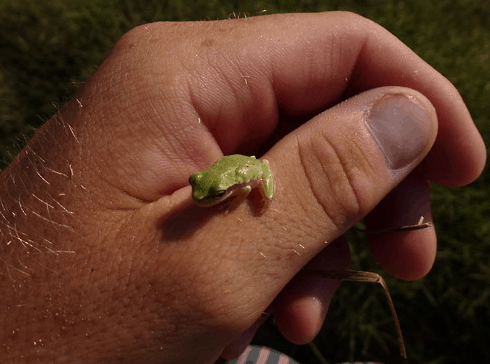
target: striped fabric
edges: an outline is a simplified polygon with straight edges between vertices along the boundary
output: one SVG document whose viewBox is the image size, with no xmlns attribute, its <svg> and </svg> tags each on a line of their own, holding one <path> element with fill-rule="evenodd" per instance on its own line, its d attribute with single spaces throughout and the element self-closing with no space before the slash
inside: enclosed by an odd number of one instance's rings
<svg viewBox="0 0 490 364">
<path fill-rule="evenodd" d="M 269 348 L 261 346 L 248 346 L 247 348 L 237 360 L 230 361 L 225 364 L 301 364 L 286 355 Z M 384 363 L 372 362 L 353 362 L 347 363 L 340 363 L 343 364 L 382 364 Z"/>
<path fill-rule="evenodd" d="M 226 364 L 300 364 L 284 354 L 278 352 L 274 350 L 267 347 L 252 346 L 248 346 L 247 348 L 238 359 L 229 362 Z"/>
</svg>

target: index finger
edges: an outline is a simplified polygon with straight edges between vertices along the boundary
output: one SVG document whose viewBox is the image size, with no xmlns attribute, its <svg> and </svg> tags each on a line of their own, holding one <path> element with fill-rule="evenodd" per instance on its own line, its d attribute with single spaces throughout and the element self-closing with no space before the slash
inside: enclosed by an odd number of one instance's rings
<svg viewBox="0 0 490 364">
<path fill-rule="evenodd" d="M 290 27 L 288 49 L 284 50 L 289 56 L 286 62 L 278 62 L 274 67 L 273 78 L 277 100 L 281 108 L 295 114 L 310 113 L 314 110 L 321 110 L 362 91 L 383 86 L 405 86 L 421 92 L 430 100 L 437 110 L 439 125 L 438 137 L 433 148 L 420 168 L 428 179 L 445 185 L 464 185 L 474 180 L 482 171 L 485 163 L 486 155 L 485 146 L 457 89 L 442 75 L 424 61 L 393 35 L 376 23 L 352 13 L 335 12 L 316 14 L 301 14 Z M 288 22 L 286 16 L 281 22 Z"/>
</svg>

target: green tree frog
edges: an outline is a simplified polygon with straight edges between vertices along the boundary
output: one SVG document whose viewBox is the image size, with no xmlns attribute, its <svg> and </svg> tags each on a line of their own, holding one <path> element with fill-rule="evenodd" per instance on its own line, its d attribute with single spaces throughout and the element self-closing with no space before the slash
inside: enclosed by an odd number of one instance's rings
<svg viewBox="0 0 490 364">
<path fill-rule="evenodd" d="M 259 160 L 252 156 L 247 156 L 237 154 L 225 156 L 217 161 L 213 166 L 203 171 L 195 173 L 189 178 L 189 182 L 192 186 L 192 197 L 196 205 L 201 206 L 212 206 L 234 198 L 233 205 L 237 205 L 243 201 L 250 193 L 253 189 L 257 189 L 261 196 L 257 196 L 256 207 L 260 215 L 267 209 L 273 195 L 273 177 L 269 164 L 267 160 Z"/>
</svg>

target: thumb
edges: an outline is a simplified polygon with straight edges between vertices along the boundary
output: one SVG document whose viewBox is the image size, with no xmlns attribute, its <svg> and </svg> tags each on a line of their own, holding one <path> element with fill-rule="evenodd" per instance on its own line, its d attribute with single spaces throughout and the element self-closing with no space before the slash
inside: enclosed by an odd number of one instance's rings
<svg viewBox="0 0 490 364">
<path fill-rule="evenodd" d="M 298 253 L 286 255 L 291 259 L 274 259 L 272 265 L 281 272 L 294 269 L 295 263 L 306 264 L 322 269 L 340 269 L 347 267 L 348 261 L 344 249 L 324 249 L 326 244 L 337 239 L 356 222 L 367 214 L 424 159 L 434 142 L 437 134 L 437 119 L 434 107 L 422 94 L 410 89 L 398 87 L 383 87 L 362 93 L 318 115 L 283 139 L 265 156 L 271 163 L 275 179 L 275 195 L 272 207 L 284 221 L 276 221 L 275 226 L 287 226 L 288 236 L 283 239 L 275 238 L 276 244 L 267 244 L 264 238 L 263 247 L 266 256 L 273 256 L 265 250 L 277 247 L 277 240 L 281 241 L 283 254 L 293 251 Z M 300 271 L 282 290 L 274 303 L 274 312 L 281 331 L 291 342 L 308 343 L 317 333 L 326 314 L 331 297 L 338 286 L 338 282 L 322 279 Z M 404 262 L 404 269 L 418 269 L 416 260 L 423 254 L 430 255 L 433 250 L 428 248 L 426 252 L 421 248 L 422 253 L 411 262 Z M 434 239 L 428 246 L 436 244 Z M 278 230 L 274 235 L 282 235 Z"/>
<path fill-rule="evenodd" d="M 362 93 L 318 115 L 286 137 L 267 154 L 266 158 L 274 162 L 276 172 L 277 198 L 276 207 L 281 203 L 296 203 L 307 216 L 327 222 L 326 230 L 332 233 L 325 237 L 332 242 L 368 213 L 423 160 L 434 143 L 437 133 L 437 116 L 434 108 L 427 98 L 415 90 L 399 87 L 383 87 Z M 284 157 L 285 153 L 290 154 L 297 152 L 296 156 Z M 295 191 L 280 191 L 290 189 Z"/>
<path fill-rule="evenodd" d="M 323 250 L 325 241 L 330 242 L 337 238 L 354 223 L 372 210 L 397 184 L 404 179 L 429 151 L 435 140 L 437 132 L 437 119 L 435 109 L 425 97 L 414 90 L 397 87 L 385 87 L 368 91 L 356 96 L 317 116 L 295 132 L 301 162 L 312 193 L 318 202 L 305 203 L 309 200 L 303 189 L 298 192 L 303 209 L 317 226 L 323 221 L 330 222 L 330 235 L 316 247 Z M 300 272 L 282 291 L 275 303 L 274 313 L 282 333 L 293 342 L 304 343 L 311 341 L 317 334 L 326 315 L 331 298 L 338 286 L 338 282 L 322 279 Z M 315 257 L 308 265 L 323 269 L 339 269 L 339 264 L 347 268 L 346 255 L 330 246 Z M 435 241 L 430 233 L 423 246 L 419 245 L 419 255 L 400 254 L 405 256 L 404 267 L 420 275 L 420 260 L 432 261 Z M 325 218 L 311 213 L 315 204 L 322 207 Z M 390 246 L 390 253 L 396 248 L 396 244 Z M 283 140 L 287 144 L 289 136 Z"/>
</svg>

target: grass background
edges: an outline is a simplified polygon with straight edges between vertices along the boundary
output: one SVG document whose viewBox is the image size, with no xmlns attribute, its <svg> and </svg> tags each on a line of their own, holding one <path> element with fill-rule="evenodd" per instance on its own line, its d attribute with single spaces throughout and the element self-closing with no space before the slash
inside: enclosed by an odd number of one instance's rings
<svg viewBox="0 0 490 364">
<path fill-rule="evenodd" d="M 376 21 L 398 37 L 425 60 L 442 73 L 459 89 L 488 145 L 490 133 L 490 3 L 486 0 L 395 1 L 385 0 L 281 0 L 271 1 L 249 0 L 238 1 L 206 0 L 88 0 L 84 1 L 62 0 L 0 0 L 0 167 L 5 167 L 31 134 L 65 102 L 100 63 L 119 37 L 134 26 L 158 20 L 209 20 L 250 16 L 263 13 L 298 12 L 313 12 L 329 10 L 349 10 Z M 433 185 L 432 192 L 435 221 L 439 239 L 438 257 L 433 270 L 427 277 L 415 282 L 404 282 L 386 277 L 400 317 L 411 363 L 441 363 L 490 362 L 488 339 L 490 334 L 490 202 L 488 184 L 490 176 L 486 170 L 478 181 L 465 188 L 447 188 Z M 380 360 L 392 363 L 397 361 L 398 350 L 392 321 L 381 289 L 373 284 L 345 283 L 334 298 L 324 328 L 315 341 L 325 360 L 314 354 L 310 346 L 297 346 L 287 343 L 276 330 L 271 318 L 256 335 L 254 343 L 267 345 L 282 351 L 304 364 L 331 363 L 352 360 Z M 370 256 L 361 234 L 352 233 L 353 269 L 382 272 Z"/>
</svg>

